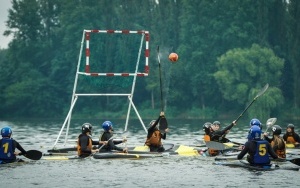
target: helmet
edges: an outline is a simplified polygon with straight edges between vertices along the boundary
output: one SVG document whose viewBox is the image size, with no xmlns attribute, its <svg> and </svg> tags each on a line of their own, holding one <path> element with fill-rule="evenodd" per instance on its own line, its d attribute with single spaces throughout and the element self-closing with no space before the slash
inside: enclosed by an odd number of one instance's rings
<svg viewBox="0 0 300 188">
<path fill-rule="evenodd" d="M 150 127 L 157 121 L 155 120 L 151 120 L 149 124 L 149 128 Z"/>
<path fill-rule="evenodd" d="M 215 121 L 214 120 L 213 125 L 219 125 L 220 127 L 221 123 L 219 121 Z"/>
<path fill-rule="evenodd" d="M 257 139 L 256 140 L 261 138 L 261 130 L 259 126 L 253 126 L 250 128 L 249 135 L 251 140 Z"/>
<path fill-rule="evenodd" d="M 206 135 L 207 133 L 207 136 L 210 132 L 210 129 L 212 124 L 210 122 L 206 122 L 203 126 L 203 129 Z"/>
<path fill-rule="evenodd" d="M 84 123 L 82 126 L 82 133 L 85 133 L 93 131 L 92 130 L 92 125 L 89 123 Z"/>
<path fill-rule="evenodd" d="M 287 128 L 291 128 L 292 131 L 294 131 L 294 127 L 296 127 L 292 124 L 288 124 L 287 127 Z"/>
<path fill-rule="evenodd" d="M 250 126 L 256 125 L 260 127 L 261 126 L 261 122 L 257 119 L 252 119 L 250 122 Z"/>
<path fill-rule="evenodd" d="M 1 129 L 1 133 L 2 137 L 10 137 L 12 133 L 12 131 L 10 127 L 7 126 Z"/>
<path fill-rule="evenodd" d="M 102 127 L 104 130 L 105 131 L 110 131 L 108 130 L 112 129 L 112 125 L 113 127 L 112 122 L 108 121 L 104 121 L 106 122 L 103 122 Z"/>
<path fill-rule="evenodd" d="M 260 121 L 257 119 L 252 119 L 250 122 L 250 126 L 257 125 L 259 127 L 261 128 L 259 129 L 262 129 L 262 125 Z"/>
<path fill-rule="evenodd" d="M 278 125 L 274 125 L 272 128 L 273 135 L 280 135 L 282 130 L 282 128 Z"/>
</svg>

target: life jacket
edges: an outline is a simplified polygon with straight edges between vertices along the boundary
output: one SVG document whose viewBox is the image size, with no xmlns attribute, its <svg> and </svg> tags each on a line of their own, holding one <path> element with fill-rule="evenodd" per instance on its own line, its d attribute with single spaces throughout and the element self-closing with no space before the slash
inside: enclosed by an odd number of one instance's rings
<svg viewBox="0 0 300 188">
<path fill-rule="evenodd" d="M 256 143 L 256 151 L 253 157 L 253 160 L 254 164 L 270 164 L 269 154 L 267 148 L 267 144 L 269 143 L 265 140 L 261 140 L 259 141 L 255 141 Z"/>
<path fill-rule="evenodd" d="M 289 144 L 295 144 L 296 142 L 296 141 L 293 136 L 294 135 L 288 135 L 287 138 L 286 143 Z"/>
<path fill-rule="evenodd" d="M 87 153 L 83 153 L 81 150 L 81 146 L 79 145 L 81 145 L 80 141 L 80 137 L 85 136 L 89 137 L 88 141 L 87 146 L 88 149 L 92 150 L 92 140 L 89 136 L 85 135 L 84 136 L 83 134 L 79 136 L 77 142 L 77 150 L 78 156 L 80 156 L 84 154 L 85 154 Z"/>
<path fill-rule="evenodd" d="M 162 145 L 161 138 L 161 134 L 159 130 L 155 130 L 149 139 L 148 137 L 145 143 L 145 145 L 150 146 L 154 146 L 158 147 Z"/>
<path fill-rule="evenodd" d="M 215 156 L 219 154 L 219 150 L 217 150 L 209 148 L 208 150 L 208 154 L 211 156 Z M 203 138 L 203 139 L 205 142 L 210 141 L 210 135 L 205 134 Z"/>
<path fill-rule="evenodd" d="M 13 141 L 14 141 L 13 139 L 9 138 L 2 138 L 0 141 L 0 159 L 5 160 L 15 160 L 16 158 L 16 156 L 14 154 L 15 146 Z"/>
<path fill-rule="evenodd" d="M 203 138 L 203 139 L 205 142 L 210 141 L 210 136 L 206 134 L 205 134 Z"/>
</svg>

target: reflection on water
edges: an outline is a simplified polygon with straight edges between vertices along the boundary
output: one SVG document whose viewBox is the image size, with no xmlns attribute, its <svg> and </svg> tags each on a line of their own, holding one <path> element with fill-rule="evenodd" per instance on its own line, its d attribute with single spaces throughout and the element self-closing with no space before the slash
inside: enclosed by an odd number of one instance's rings
<svg viewBox="0 0 300 188">
<path fill-rule="evenodd" d="M 14 188 L 15 187 L 62 187 L 66 188 L 77 187 L 188 187 L 294 187 L 298 187 L 299 171 L 286 171 L 280 170 L 276 171 L 260 172 L 251 171 L 241 168 L 234 168 L 218 165 L 212 165 L 214 159 L 210 157 L 197 157 L 167 156 L 163 157 L 134 160 L 127 159 L 119 160 L 98 160 L 94 159 L 55 161 L 44 160 L 34 161 L 29 161 L 25 163 L 4 165 L 0 166 L 1 184 Z M 9 124 L 13 130 L 13 137 L 22 144 L 25 149 L 35 149 L 45 152 L 52 147 L 60 130 L 62 122 L 58 121 L 48 121 L 32 121 L 22 122 L 18 121 L 8 122 L 0 122 L 0 127 Z M 206 121 L 192 120 L 187 120 L 181 121 L 177 120 L 175 121 L 169 121 L 171 131 L 168 135 L 165 143 L 183 144 L 191 146 L 195 144 L 194 139 L 202 139 L 202 126 Z M 128 128 L 129 132 L 127 136 L 128 142 L 128 146 L 142 145 L 145 141 L 146 133 L 138 121 L 129 124 Z M 227 137 L 237 142 L 245 142 L 248 129 L 247 122 L 239 122 L 238 126 L 234 127 Z M 80 132 L 80 126 L 85 121 L 81 120 L 76 123 L 71 123 L 69 140 L 74 140 L 67 143 L 69 145 L 75 145 L 74 141 Z M 97 140 L 101 130 L 101 123 L 96 120 L 89 121 L 94 125 L 94 140 Z M 122 132 L 124 128 L 122 121 L 115 120 L 114 126 L 117 132 Z M 297 176 L 292 179 L 291 176 Z"/>
</svg>

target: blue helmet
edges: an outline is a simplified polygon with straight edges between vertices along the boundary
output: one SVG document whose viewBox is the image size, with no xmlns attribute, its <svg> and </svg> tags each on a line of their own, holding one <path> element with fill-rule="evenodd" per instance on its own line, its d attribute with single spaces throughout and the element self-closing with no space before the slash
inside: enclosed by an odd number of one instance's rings
<svg viewBox="0 0 300 188">
<path fill-rule="evenodd" d="M 261 130 L 259 126 L 253 125 L 255 126 L 252 126 L 249 132 L 249 139 L 252 140 L 257 140 L 261 138 Z"/>
<path fill-rule="evenodd" d="M 262 125 L 260 121 L 257 119 L 252 119 L 250 122 L 250 126 L 252 126 L 256 125 L 257 126 L 261 128 L 259 129 L 262 129 Z"/>
<path fill-rule="evenodd" d="M 110 129 L 114 129 L 112 127 L 112 125 L 113 127 L 112 122 L 108 121 L 104 121 L 106 122 L 103 122 L 102 127 L 104 130 L 105 131 L 109 131 Z"/>
<path fill-rule="evenodd" d="M 12 131 L 10 127 L 7 126 L 1 129 L 1 133 L 2 137 L 10 137 L 12 133 Z"/>
</svg>

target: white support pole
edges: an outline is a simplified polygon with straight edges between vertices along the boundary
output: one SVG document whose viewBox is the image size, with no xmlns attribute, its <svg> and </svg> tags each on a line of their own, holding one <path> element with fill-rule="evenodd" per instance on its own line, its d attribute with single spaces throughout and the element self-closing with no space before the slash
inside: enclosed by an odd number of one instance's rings
<svg viewBox="0 0 300 188">
<path fill-rule="evenodd" d="M 128 96 L 128 98 L 130 102 L 130 103 L 135 111 L 144 129 L 146 133 L 148 132 L 147 129 L 144 124 L 135 106 L 132 100 L 131 96 Z M 127 130 L 126 128 L 125 132 Z"/>
<path fill-rule="evenodd" d="M 69 111 L 67 116 L 60 131 L 56 140 L 53 147 L 54 148 L 58 142 L 59 139 L 63 131 L 66 124 L 69 119 L 69 118 L 71 115 L 71 113 L 76 102 L 78 98 L 76 95 L 75 99 L 74 99 Z"/>
<path fill-rule="evenodd" d="M 77 97 L 75 97 L 77 87 L 78 79 L 78 74 L 80 67 L 80 61 L 82 57 L 82 51 L 84 43 L 85 35 L 85 31 L 83 31 L 81 43 L 80 51 L 78 59 L 77 67 L 74 83 L 71 101 L 71 105 L 76 103 L 74 103 L 75 98 L 77 101 Z M 71 112 L 73 111 L 71 111 L 67 120 L 67 129 L 66 133 L 65 140 L 64 144 L 66 144 L 69 130 L 70 124 L 72 114 Z M 72 108 L 73 110 L 73 107 Z"/>
<path fill-rule="evenodd" d="M 131 108 L 132 103 L 133 105 L 132 100 L 135 88 L 136 80 L 137 75 L 135 74 L 133 81 L 132 87 L 131 90 L 131 94 L 128 98 L 130 102 L 128 107 L 127 118 L 126 116 L 125 130 L 123 131 L 127 131 L 128 124 Z M 141 38 L 140 46 L 138 54 L 137 61 L 135 69 L 135 73 L 137 73 L 140 60 L 140 56 L 143 42 L 144 38 L 144 33 Z M 135 111 L 137 112 L 136 108 Z M 142 125 L 144 126 L 143 122 Z M 138 116 L 140 115 L 138 114 L 137 114 Z M 140 120 L 142 123 L 141 119 Z M 146 131 L 147 133 L 147 130 Z"/>
</svg>

